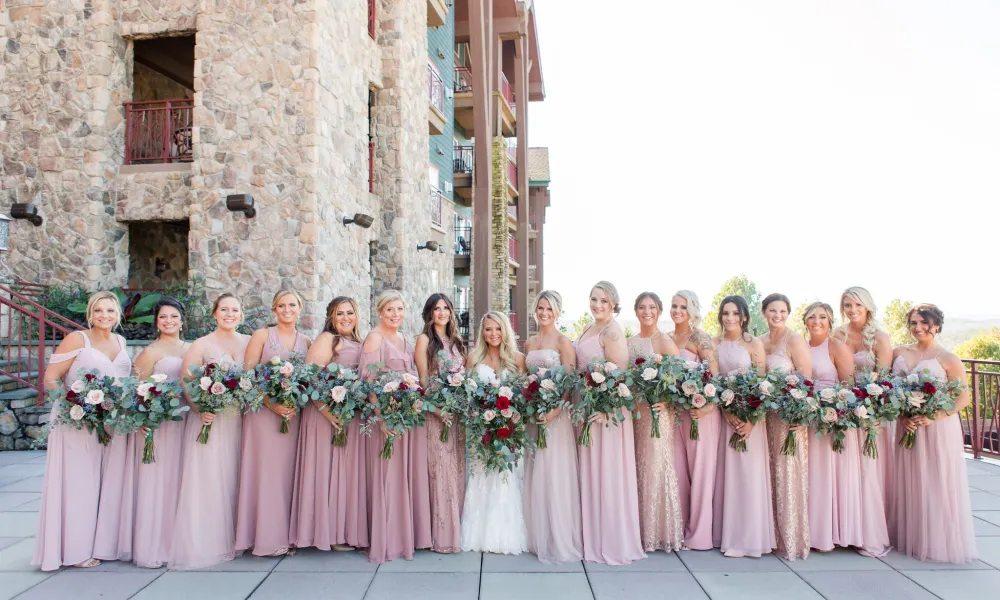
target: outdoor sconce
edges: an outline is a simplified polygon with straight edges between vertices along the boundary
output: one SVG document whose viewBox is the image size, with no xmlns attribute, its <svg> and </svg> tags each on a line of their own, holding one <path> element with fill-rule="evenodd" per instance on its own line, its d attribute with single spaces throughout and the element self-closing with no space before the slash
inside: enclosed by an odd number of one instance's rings
<svg viewBox="0 0 1000 600">
<path fill-rule="evenodd" d="M 168 267 L 167 261 L 164 258 L 158 257 L 155 260 L 154 272 L 156 276 L 160 276 L 167 271 Z"/>
<path fill-rule="evenodd" d="M 426 242 L 422 245 L 417 245 L 417 251 L 425 249 L 435 252 L 438 250 L 439 246 L 438 242 L 431 240 Z"/>
<path fill-rule="evenodd" d="M 243 212 L 247 218 L 254 218 L 256 215 L 256 210 L 254 206 L 254 198 L 248 194 L 236 194 L 234 195 L 227 195 L 226 202 L 227 209 L 233 212 Z"/>
<path fill-rule="evenodd" d="M 43 223 L 43 217 L 39 214 L 36 205 L 29 203 L 14 203 L 11 207 L 11 217 L 15 219 L 22 219 L 27 220 L 37 227 Z"/>
<path fill-rule="evenodd" d="M 343 224 L 346 226 L 353 223 L 356 224 L 365 229 L 370 228 L 374 221 L 373 217 L 369 215 L 361 213 L 356 213 L 353 218 L 345 217 L 343 219 Z"/>
</svg>

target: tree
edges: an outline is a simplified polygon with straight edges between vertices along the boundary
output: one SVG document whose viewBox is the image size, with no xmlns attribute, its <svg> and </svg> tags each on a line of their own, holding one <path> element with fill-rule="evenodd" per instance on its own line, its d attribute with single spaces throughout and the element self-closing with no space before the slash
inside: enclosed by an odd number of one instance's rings
<svg viewBox="0 0 1000 600">
<path fill-rule="evenodd" d="M 789 316 L 787 322 L 788 327 L 800 335 L 805 335 L 807 330 L 803 321 L 805 310 L 812 301 L 809 301 L 798 304 Z"/>
<path fill-rule="evenodd" d="M 579 338 L 579 337 L 587 327 L 594 322 L 593 316 L 588 312 L 586 312 L 572 324 L 570 330 L 565 333 L 570 339 L 575 340 Z"/>
<path fill-rule="evenodd" d="M 703 326 L 706 332 L 716 336 L 719 332 L 717 317 L 720 303 L 727 295 L 740 295 L 747 301 L 751 319 L 749 328 L 751 333 L 755 335 L 761 335 L 768 330 L 766 321 L 760 311 L 761 295 L 757 289 L 755 283 L 744 274 L 740 274 L 731 278 L 725 282 L 720 290 L 714 297 L 709 311 L 704 315 Z"/>
<path fill-rule="evenodd" d="M 995 327 L 991 330 L 984 330 L 979 332 L 972 338 L 955 347 L 953 352 L 959 357 L 965 359 L 971 359 L 1000 361 L 1000 328 Z M 976 370 L 991 371 L 1000 371 L 1000 367 L 993 365 L 982 365 Z"/>
<path fill-rule="evenodd" d="M 895 298 L 890 302 L 886 308 L 885 314 L 882 325 L 889 336 L 893 346 L 897 346 L 912 343 L 914 340 L 910 334 L 907 319 L 907 314 L 914 305 L 911 301 Z"/>
<path fill-rule="evenodd" d="M 624 334 L 626 338 L 627 339 L 628 339 L 634 336 L 635 334 L 631 327 L 627 325 L 624 329 Z"/>
</svg>

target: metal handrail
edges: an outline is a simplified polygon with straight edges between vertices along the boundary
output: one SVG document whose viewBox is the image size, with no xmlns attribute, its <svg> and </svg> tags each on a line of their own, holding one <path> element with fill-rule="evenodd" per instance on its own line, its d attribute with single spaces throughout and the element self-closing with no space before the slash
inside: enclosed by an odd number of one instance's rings
<svg viewBox="0 0 1000 600">
<path fill-rule="evenodd" d="M 980 458 L 984 455 L 1000 459 L 1000 361 L 969 359 L 961 359 L 970 366 L 966 371 L 968 379 L 971 402 L 960 414 L 963 427 L 963 442 L 966 449 L 976 458 Z"/>
</svg>

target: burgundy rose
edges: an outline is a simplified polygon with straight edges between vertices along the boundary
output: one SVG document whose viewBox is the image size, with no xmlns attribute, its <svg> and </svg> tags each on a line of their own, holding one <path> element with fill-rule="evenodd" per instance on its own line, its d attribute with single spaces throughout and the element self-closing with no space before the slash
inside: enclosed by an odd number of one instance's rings
<svg viewBox="0 0 1000 600">
<path fill-rule="evenodd" d="M 405 391 L 409 390 L 409 388 L 406 383 L 400 383 L 399 387 L 397 388 L 401 391 Z"/>
<path fill-rule="evenodd" d="M 209 363 L 205 365 L 204 370 L 204 376 L 209 377 L 210 377 L 216 368 L 216 364 L 214 363 Z"/>
<path fill-rule="evenodd" d="M 483 436 L 481 440 L 482 444 L 486 446 L 490 445 L 491 441 L 491 435 L 489 431 L 487 431 Z"/>
<path fill-rule="evenodd" d="M 925 382 L 922 386 L 923 392 L 928 395 L 933 395 L 937 392 L 937 388 L 930 382 Z"/>
<path fill-rule="evenodd" d="M 712 376 L 711 372 L 710 371 L 707 371 L 703 372 L 703 383 L 707 383 L 711 382 Z"/>
<path fill-rule="evenodd" d="M 640 357 L 636 358 L 634 365 L 639 366 L 645 363 L 646 359 L 642 357 Z"/>
<path fill-rule="evenodd" d="M 76 402 L 78 398 L 78 394 L 75 392 L 71 390 L 70 390 L 66 392 L 66 399 L 72 402 Z"/>
<path fill-rule="evenodd" d="M 496 434 L 499 439 L 505 439 L 509 438 L 511 434 L 511 430 L 506 427 L 502 427 L 497 430 Z"/>
<path fill-rule="evenodd" d="M 752 396 L 747 399 L 748 405 L 755 409 L 760 407 L 762 404 L 762 400 L 758 397 Z"/>
<path fill-rule="evenodd" d="M 889 390 L 894 389 L 894 388 L 893 384 L 887 381 L 883 381 L 885 382 L 880 382 L 880 386 L 884 388 Z"/>
<path fill-rule="evenodd" d="M 811 389 L 814 387 L 814 383 L 811 380 L 807 379 L 804 382 L 804 383 L 807 387 Z"/>
<path fill-rule="evenodd" d="M 496 408 L 501 411 L 510 408 L 511 403 L 510 399 L 504 396 L 499 396 L 496 402 Z"/>
<path fill-rule="evenodd" d="M 586 381 L 588 386 L 591 387 L 598 387 L 599 384 L 596 383 L 593 378 L 591 373 L 587 372 L 589 373 L 586 373 Z"/>
<path fill-rule="evenodd" d="M 236 390 L 238 386 L 238 382 L 234 377 L 229 379 L 225 380 L 224 384 L 227 389 L 231 391 Z"/>
<path fill-rule="evenodd" d="M 92 382 L 96 380 L 97 376 L 93 374 L 86 374 L 84 377 L 88 382 Z"/>
</svg>

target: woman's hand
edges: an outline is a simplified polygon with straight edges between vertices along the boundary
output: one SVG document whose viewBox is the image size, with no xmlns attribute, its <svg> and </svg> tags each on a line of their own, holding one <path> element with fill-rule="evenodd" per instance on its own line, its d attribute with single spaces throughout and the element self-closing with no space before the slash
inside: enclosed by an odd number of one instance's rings
<svg viewBox="0 0 1000 600">
<path fill-rule="evenodd" d="M 216 415 L 212 413 L 202 412 L 201 411 L 200 416 L 201 421 L 204 426 L 211 426 L 215 419 Z"/>
<path fill-rule="evenodd" d="M 701 418 L 711 413 L 715 408 L 715 404 L 709 404 L 699 409 L 690 409 L 689 414 L 691 418 L 696 420 Z"/>
<path fill-rule="evenodd" d="M 793 432 L 797 434 L 804 433 L 808 433 L 808 425 L 797 425 L 799 426 L 789 427 L 789 431 Z"/>
<path fill-rule="evenodd" d="M 666 402 L 659 402 L 650 406 L 657 414 L 666 412 L 668 409 Z"/>
<path fill-rule="evenodd" d="M 602 425 L 606 424 L 608 422 L 608 418 L 606 414 L 598 412 L 590 416 L 588 420 L 591 423 L 596 423 Z"/>
<path fill-rule="evenodd" d="M 151 430 L 148 426 L 144 426 L 139 429 L 143 436 L 148 436 Z"/>
<path fill-rule="evenodd" d="M 291 420 L 295 416 L 296 412 L 295 408 L 286 406 L 284 404 L 267 402 L 266 406 L 276 414 L 286 420 Z"/>
</svg>

